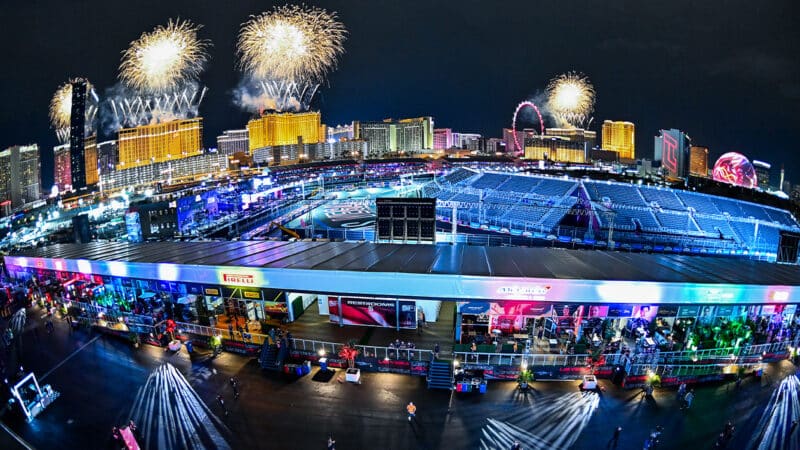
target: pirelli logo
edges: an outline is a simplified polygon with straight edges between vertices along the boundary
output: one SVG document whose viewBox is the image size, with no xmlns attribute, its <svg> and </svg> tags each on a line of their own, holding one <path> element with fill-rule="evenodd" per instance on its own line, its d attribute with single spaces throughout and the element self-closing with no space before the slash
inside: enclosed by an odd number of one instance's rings
<svg viewBox="0 0 800 450">
<path fill-rule="evenodd" d="M 232 284 L 241 285 L 255 285 L 255 279 L 253 275 L 233 274 L 227 274 L 223 273 L 223 282 Z"/>
</svg>

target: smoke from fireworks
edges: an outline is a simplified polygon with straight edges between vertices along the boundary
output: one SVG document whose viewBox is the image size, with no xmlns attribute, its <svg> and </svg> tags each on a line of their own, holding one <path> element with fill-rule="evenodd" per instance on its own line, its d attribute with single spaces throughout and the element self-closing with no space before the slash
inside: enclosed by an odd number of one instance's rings
<svg viewBox="0 0 800 450">
<path fill-rule="evenodd" d="M 61 85 L 54 94 L 51 100 L 50 105 L 49 115 L 52 127 L 55 129 L 59 141 L 64 142 L 69 141 L 72 103 L 72 83 L 80 79 L 73 79 Z M 91 83 L 87 83 L 87 95 L 85 113 L 85 134 L 89 135 L 94 132 L 94 122 L 98 109 L 99 99 Z"/>
<path fill-rule="evenodd" d="M 162 93 L 182 83 L 196 81 L 208 57 L 206 50 L 209 43 L 196 37 L 200 27 L 188 21 L 170 20 L 166 26 L 158 26 L 151 32 L 142 34 L 139 39 L 133 41 L 124 53 L 120 67 L 120 79 L 131 88 L 148 93 Z"/>
<path fill-rule="evenodd" d="M 585 75 L 574 72 L 570 72 L 561 75 L 551 80 L 547 88 L 547 102 L 548 110 L 562 123 L 559 125 L 568 125 L 576 127 L 582 127 L 590 122 L 595 100 L 595 93 L 594 88 L 589 80 Z"/>
<path fill-rule="evenodd" d="M 237 44 L 237 53 L 239 57 L 239 66 L 246 76 L 245 87 L 235 94 L 238 103 L 246 109 L 306 110 L 318 86 L 336 65 L 337 59 L 343 52 L 346 30 L 335 14 L 322 9 L 304 6 L 286 5 L 255 16 L 242 25 Z M 246 85 L 260 89 L 261 93 L 253 96 Z M 256 100 L 262 103 L 255 107 L 242 99 Z"/>
</svg>

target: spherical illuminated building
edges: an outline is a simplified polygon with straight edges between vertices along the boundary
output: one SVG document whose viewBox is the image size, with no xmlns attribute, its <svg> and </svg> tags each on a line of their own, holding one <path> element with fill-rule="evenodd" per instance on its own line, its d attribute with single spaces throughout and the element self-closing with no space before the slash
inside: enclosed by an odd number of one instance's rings
<svg viewBox="0 0 800 450">
<path fill-rule="evenodd" d="M 714 180 L 726 183 L 749 188 L 755 188 L 757 185 L 757 178 L 754 166 L 744 155 L 734 152 L 730 152 L 724 154 L 718 159 L 713 168 L 712 175 Z"/>
</svg>

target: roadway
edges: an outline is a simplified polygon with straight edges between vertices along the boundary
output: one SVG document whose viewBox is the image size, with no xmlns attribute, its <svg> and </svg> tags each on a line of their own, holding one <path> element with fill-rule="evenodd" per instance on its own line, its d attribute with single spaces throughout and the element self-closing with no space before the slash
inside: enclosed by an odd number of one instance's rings
<svg viewBox="0 0 800 450">
<path fill-rule="evenodd" d="M 227 353 L 214 359 L 200 352 L 190 356 L 183 350 L 176 354 L 150 345 L 135 349 L 126 341 L 104 336 L 86 330 L 70 332 L 65 322 L 57 322 L 55 332 L 48 336 L 39 317 L 39 308 L 29 309 L 30 321 L 19 345 L 2 356 L 11 368 L 20 361 L 62 395 L 31 424 L 5 416 L 3 422 L 33 448 L 52 449 L 115 448 L 110 429 L 135 417 L 148 449 L 187 448 L 286 449 L 323 448 L 330 433 L 336 438 L 338 449 L 424 449 L 509 448 L 513 440 L 519 440 L 525 449 L 604 449 L 616 426 L 624 427 L 617 449 L 641 449 L 646 436 L 658 425 L 665 427 L 660 448 L 711 448 L 727 420 L 733 420 L 737 430 L 727 449 L 747 448 L 754 436 L 763 441 L 780 440 L 792 417 L 791 402 L 797 402 L 797 383 L 780 383 L 796 369 L 787 362 L 771 366 L 764 378 L 746 380 L 739 389 L 729 383 L 696 387 L 696 399 L 690 410 L 679 410 L 674 390 L 656 390 L 654 398 L 645 400 L 639 391 L 623 390 L 604 382 L 605 392 L 581 393 L 576 382 L 536 382 L 532 393 L 522 396 L 511 382 L 490 382 L 487 395 L 472 395 L 428 390 L 422 378 L 390 374 L 364 373 L 361 385 L 341 383 L 336 379 L 315 382 L 310 375 L 295 380 L 278 373 L 262 372 L 254 360 Z M 403 407 L 411 400 L 418 405 L 417 421 L 408 424 Z M 0 448 L 24 448 L 0 428 Z M 242 397 L 235 401 L 228 379 L 238 377 Z M 230 413 L 226 418 L 215 397 L 222 394 Z"/>
</svg>

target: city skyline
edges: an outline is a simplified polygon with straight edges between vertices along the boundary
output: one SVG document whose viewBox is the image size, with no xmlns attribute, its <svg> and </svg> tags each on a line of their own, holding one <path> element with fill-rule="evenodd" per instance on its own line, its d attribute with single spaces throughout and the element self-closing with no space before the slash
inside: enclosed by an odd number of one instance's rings
<svg viewBox="0 0 800 450">
<path fill-rule="evenodd" d="M 550 77 L 575 69 L 588 75 L 597 90 L 594 130 L 606 119 L 632 121 L 636 126 L 637 157 L 649 157 L 652 139 L 660 129 L 678 128 L 690 135 L 694 143 L 710 148 L 710 161 L 723 153 L 734 150 L 777 166 L 785 162 L 789 179 L 800 171 L 800 161 L 789 154 L 793 140 L 792 126 L 800 117 L 795 100 L 800 97 L 799 64 L 789 56 L 799 37 L 791 23 L 793 5 L 786 1 L 768 8 L 753 8 L 743 2 L 728 2 L 711 5 L 682 2 L 661 7 L 619 3 L 591 9 L 592 2 L 571 2 L 548 10 L 521 4 L 489 11 L 480 3 L 433 2 L 413 8 L 365 3 L 313 2 L 314 6 L 336 11 L 349 32 L 338 69 L 332 72 L 312 105 L 322 112 L 322 122 L 332 125 L 353 121 L 432 115 L 436 126 L 498 138 L 509 125 L 515 104 L 543 93 Z M 220 14 L 216 3 L 189 3 L 130 5 L 85 1 L 73 6 L 52 2 L 9 8 L 4 27 L 10 34 L 30 33 L 31 37 L 8 49 L 17 69 L 5 73 L 0 92 L 11 106 L 0 113 L 0 148 L 35 142 L 41 147 L 44 189 L 52 184 L 52 148 L 58 141 L 47 120 L 47 101 L 58 86 L 68 77 L 85 76 L 95 82 L 101 97 L 115 83 L 121 52 L 144 31 L 175 16 L 204 25 L 199 36 L 212 42 L 210 63 L 200 81 L 210 89 L 200 113 L 206 125 L 205 146 L 215 146 L 214 138 L 225 130 L 243 128 L 250 116 L 233 105 L 232 92 L 242 74 L 234 68 L 236 36 L 242 21 L 272 6 L 243 1 Z M 48 39 L 47 30 L 59 29 L 58 39 Z M 544 15 L 552 19 L 545 22 L 525 19 Z M 557 24 L 569 23 L 576 28 L 565 31 Z M 519 14 L 506 14 L 510 8 Z"/>
</svg>

